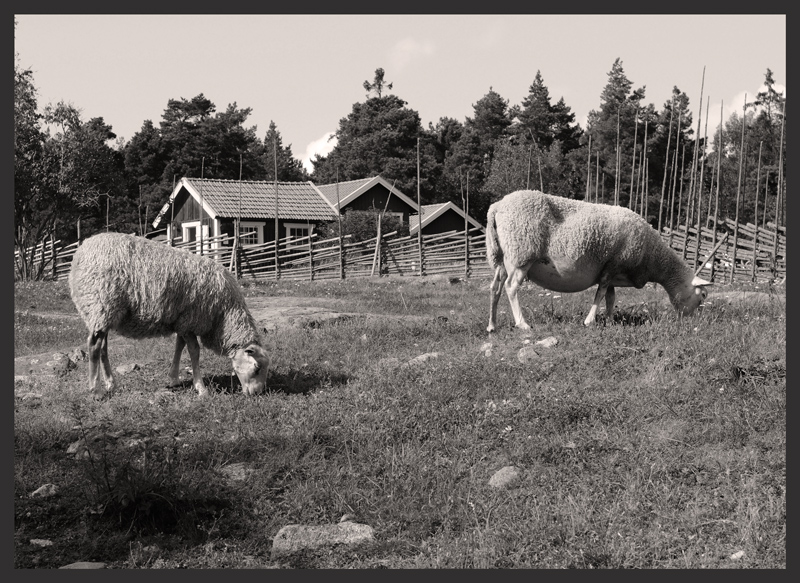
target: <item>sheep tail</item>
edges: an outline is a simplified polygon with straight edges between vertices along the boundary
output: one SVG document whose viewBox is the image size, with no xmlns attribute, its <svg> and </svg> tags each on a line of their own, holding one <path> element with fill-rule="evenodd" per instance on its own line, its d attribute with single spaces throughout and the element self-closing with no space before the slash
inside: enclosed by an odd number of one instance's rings
<svg viewBox="0 0 800 583">
<path fill-rule="evenodd" d="M 503 252 L 500 246 L 496 228 L 495 219 L 496 209 L 492 204 L 488 211 L 487 217 L 486 240 L 487 260 L 493 268 L 503 263 Z"/>
</svg>

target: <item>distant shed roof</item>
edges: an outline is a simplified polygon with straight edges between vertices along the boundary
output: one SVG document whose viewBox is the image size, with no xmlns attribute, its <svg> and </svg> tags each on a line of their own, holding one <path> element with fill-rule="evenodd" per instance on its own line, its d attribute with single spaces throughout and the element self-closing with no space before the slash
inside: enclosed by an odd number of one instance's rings
<svg viewBox="0 0 800 583">
<path fill-rule="evenodd" d="M 423 228 L 432 222 L 437 218 L 449 210 L 452 210 L 463 218 L 464 214 L 463 210 L 452 202 L 445 202 L 426 205 L 421 205 L 422 224 Z M 411 233 L 416 232 L 419 222 L 419 215 L 411 215 L 409 218 L 409 229 Z M 472 217 L 468 215 L 468 221 L 472 228 L 478 228 L 485 231 L 483 226 L 476 220 Z"/>
</svg>

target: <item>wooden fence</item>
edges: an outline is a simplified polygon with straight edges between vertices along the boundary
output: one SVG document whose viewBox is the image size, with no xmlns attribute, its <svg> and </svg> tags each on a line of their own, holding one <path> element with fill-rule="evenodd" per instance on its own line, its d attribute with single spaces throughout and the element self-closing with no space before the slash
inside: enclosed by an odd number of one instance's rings
<svg viewBox="0 0 800 583">
<path fill-rule="evenodd" d="M 443 274 L 462 277 L 491 276 L 491 271 L 486 260 L 485 235 L 478 229 L 471 229 L 467 238 L 463 230 L 423 236 L 421 266 L 418 235 L 400 236 L 395 232 L 363 241 L 353 241 L 351 236 L 320 240 L 316 234 L 298 239 L 285 238 L 278 241 L 278 260 L 276 265 L 275 241 L 242 248 L 233 257 L 233 237 L 223 236 L 205 239 L 203 254 L 221 263 L 241 277 L 257 280 L 302 280 L 333 279 L 384 275 L 419 276 Z M 786 270 L 786 233 L 783 227 L 776 230 L 773 224 L 757 228 L 751 224 L 738 224 L 728 219 L 718 225 L 717 229 L 703 228 L 698 241 L 696 227 L 682 225 L 672 230 L 664 228 L 661 237 L 686 260 L 700 276 L 715 282 L 784 280 Z M 48 244 L 29 249 L 44 278 L 58 280 L 67 278 L 77 243 L 63 246 L 59 240 L 54 245 Z M 198 241 L 174 243 L 175 247 L 199 254 Z M 15 250 L 15 280 L 21 277 L 19 252 Z M 719 246 L 712 262 L 707 259 L 715 246 Z"/>
</svg>

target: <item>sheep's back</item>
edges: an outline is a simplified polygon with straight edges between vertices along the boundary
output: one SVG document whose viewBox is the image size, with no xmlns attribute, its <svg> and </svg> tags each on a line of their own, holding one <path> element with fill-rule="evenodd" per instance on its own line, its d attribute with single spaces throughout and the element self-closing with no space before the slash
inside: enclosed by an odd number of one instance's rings
<svg viewBox="0 0 800 583">
<path fill-rule="evenodd" d="M 222 268 L 213 262 L 190 253 L 129 235 L 110 233 L 88 238 L 76 253 L 70 276 L 72 298 L 79 312 L 90 329 L 111 328 L 124 335 L 135 338 L 186 332 L 202 335 L 206 334 L 216 325 L 220 315 L 221 304 L 230 301 Z"/>
</svg>

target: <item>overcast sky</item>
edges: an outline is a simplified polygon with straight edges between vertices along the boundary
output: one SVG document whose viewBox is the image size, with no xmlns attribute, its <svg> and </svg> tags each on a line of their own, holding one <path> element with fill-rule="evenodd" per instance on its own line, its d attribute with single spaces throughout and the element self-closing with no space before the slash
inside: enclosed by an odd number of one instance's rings
<svg viewBox="0 0 800 583">
<path fill-rule="evenodd" d="M 383 67 L 394 93 L 420 114 L 424 127 L 446 116 L 463 121 L 474 113 L 473 105 L 492 88 L 512 105 L 522 103 L 538 69 L 554 103 L 562 96 L 584 129 L 588 111 L 600 108 L 600 96 L 616 57 L 635 88 L 646 86 L 645 101 L 661 109 L 675 86 L 688 94 L 696 124 L 704 66 L 703 117 L 709 101 L 709 135 L 717 127 L 722 102 L 725 119 L 760 90 L 768 67 L 781 90 L 786 84 L 786 15 L 128 15 L 16 15 L 15 49 L 22 67 L 32 69 L 40 107 L 63 100 L 81 109 L 83 120 L 101 116 L 117 135 L 129 140 L 149 118 L 158 126 L 169 99 L 191 98 L 202 93 L 223 112 L 230 103 L 253 110 L 245 125 L 256 126 L 258 138 L 263 139 L 273 119 L 285 143 L 305 165 L 316 150 L 323 154 L 332 146 L 325 140 L 356 103 L 366 99 L 363 81 L 372 81 L 376 68 Z"/>
</svg>

